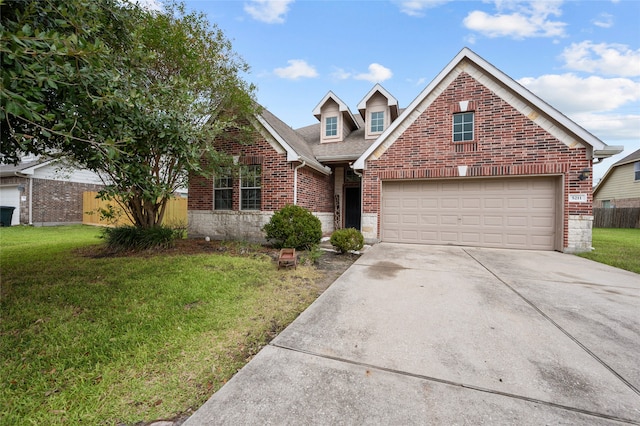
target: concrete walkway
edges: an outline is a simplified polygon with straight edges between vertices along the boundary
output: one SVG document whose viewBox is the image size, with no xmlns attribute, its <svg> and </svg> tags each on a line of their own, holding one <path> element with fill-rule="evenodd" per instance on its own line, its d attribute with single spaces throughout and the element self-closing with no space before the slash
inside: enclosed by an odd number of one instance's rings
<svg viewBox="0 0 640 426">
<path fill-rule="evenodd" d="M 326 292 L 192 416 L 184 425 L 237 424 L 385 424 L 389 425 L 428 424 L 640 424 L 640 276 L 574 256 L 554 252 L 520 251 L 440 246 L 381 244 L 373 246 L 348 270 Z"/>
</svg>

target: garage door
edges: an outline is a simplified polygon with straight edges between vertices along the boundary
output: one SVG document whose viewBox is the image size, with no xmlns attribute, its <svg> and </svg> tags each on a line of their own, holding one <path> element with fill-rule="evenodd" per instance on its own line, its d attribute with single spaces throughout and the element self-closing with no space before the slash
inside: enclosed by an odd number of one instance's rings
<svg viewBox="0 0 640 426">
<path fill-rule="evenodd" d="M 15 207 L 12 217 L 11 225 L 19 225 L 20 209 L 20 199 L 21 193 L 17 186 L 9 186 L 5 187 L 0 187 L 0 206 L 11 206 Z"/>
<path fill-rule="evenodd" d="M 381 241 L 424 244 L 445 244 L 488 247 L 548 250 L 554 250 L 556 213 L 556 178 L 514 178 L 510 179 L 463 179 L 432 181 L 397 181 L 383 182 L 382 190 Z"/>
</svg>

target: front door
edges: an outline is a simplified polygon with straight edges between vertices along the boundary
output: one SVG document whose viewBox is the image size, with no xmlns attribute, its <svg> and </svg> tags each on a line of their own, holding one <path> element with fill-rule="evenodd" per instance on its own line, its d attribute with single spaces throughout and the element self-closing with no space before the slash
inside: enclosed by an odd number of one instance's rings
<svg viewBox="0 0 640 426">
<path fill-rule="evenodd" d="M 344 224 L 345 228 L 354 228 L 360 231 L 361 221 L 361 187 L 345 187 L 345 222 Z"/>
</svg>

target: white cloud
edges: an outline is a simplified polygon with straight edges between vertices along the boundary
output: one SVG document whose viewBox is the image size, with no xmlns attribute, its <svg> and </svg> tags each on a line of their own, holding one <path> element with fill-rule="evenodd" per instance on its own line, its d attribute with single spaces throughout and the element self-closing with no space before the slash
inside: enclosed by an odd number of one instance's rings
<svg viewBox="0 0 640 426">
<path fill-rule="evenodd" d="M 244 7 L 245 12 L 249 14 L 253 19 L 267 23 L 284 23 L 284 17 L 289 9 L 289 5 L 295 0 L 251 0 L 250 3 L 245 4 Z"/>
<path fill-rule="evenodd" d="M 563 13 L 560 8 L 562 1 L 533 1 L 525 2 L 496 0 L 495 4 L 498 12 L 493 15 L 477 10 L 470 12 L 463 21 L 465 27 L 489 37 L 511 37 L 515 39 L 521 39 L 529 37 L 560 37 L 565 35 L 564 30 L 566 23 L 552 20 L 551 16 L 559 16 Z"/>
<path fill-rule="evenodd" d="M 430 8 L 434 8 L 452 1 L 453 0 L 397 0 L 393 1 L 400 7 L 401 12 L 406 14 L 410 16 L 423 16 L 424 12 L 423 11 Z"/>
<path fill-rule="evenodd" d="M 519 82 L 551 105 L 567 114 L 603 112 L 616 110 L 626 104 L 640 101 L 640 83 L 626 78 L 605 78 L 594 76 L 583 78 L 571 73 L 559 75 L 545 75 L 535 78 L 529 77 L 520 79 Z"/>
<path fill-rule="evenodd" d="M 391 70 L 377 63 L 373 63 L 368 66 L 369 73 L 361 73 L 354 76 L 355 80 L 364 80 L 368 81 L 372 83 L 377 83 L 382 82 L 392 77 L 393 74 Z"/>
<path fill-rule="evenodd" d="M 571 115 L 571 119 L 608 144 L 613 140 L 621 141 L 632 140 L 638 141 L 638 132 L 640 129 L 640 115 L 636 114 L 601 114 L 585 112 Z"/>
<path fill-rule="evenodd" d="M 282 78 L 295 80 L 301 78 L 313 78 L 318 76 L 318 74 L 314 67 L 310 65 L 305 61 L 300 59 L 293 59 L 286 62 L 289 64 L 287 67 L 280 68 L 276 68 L 274 72 L 277 76 Z"/>
<path fill-rule="evenodd" d="M 609 75 L 614 75 L 630 77 L 640 76 L 640 49 L 634 50 L 630 49 L 627 45 L 602 43 L 596 44 L 589 41 L 585 41 L 580 43 L 572 43 L 569 47 L 565 48 L 561 56 L 566 62 L 565 67 L 572 70 L 581 71 L 592 73 L 603 73 Z"/>
<path fill-rule="evenodd" d="M 613 16 L 610 14 L 606 13 L 602 13 L 598 18 L 593 20 L 593 24 L 599 27 L 604 28 L 609 28 L 613 26 Z"/>
<path fill-rule="evenodd" d="M 331 77 L 334 79 L 340 80 L 344 80 L 350 78 L 353 74 L 341 68 L 336 68 L 335 71 L 331 73 Z"/>
</svg>

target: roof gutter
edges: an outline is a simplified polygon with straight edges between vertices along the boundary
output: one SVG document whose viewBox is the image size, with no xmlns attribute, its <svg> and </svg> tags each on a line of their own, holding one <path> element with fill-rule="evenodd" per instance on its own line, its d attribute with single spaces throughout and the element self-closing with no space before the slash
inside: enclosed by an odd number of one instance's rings
<svg viewBox="0 0 640 426">
<path fill-rule="evenodd" d="M 607 158 L 620 153 L 623 152 L 624 148 L 623 146 L 608 146 L 604 149 L 596 150 L 593 151 L 593 158 L 596 159 L 601 160 L 599 159 Z"/>
</svg>

